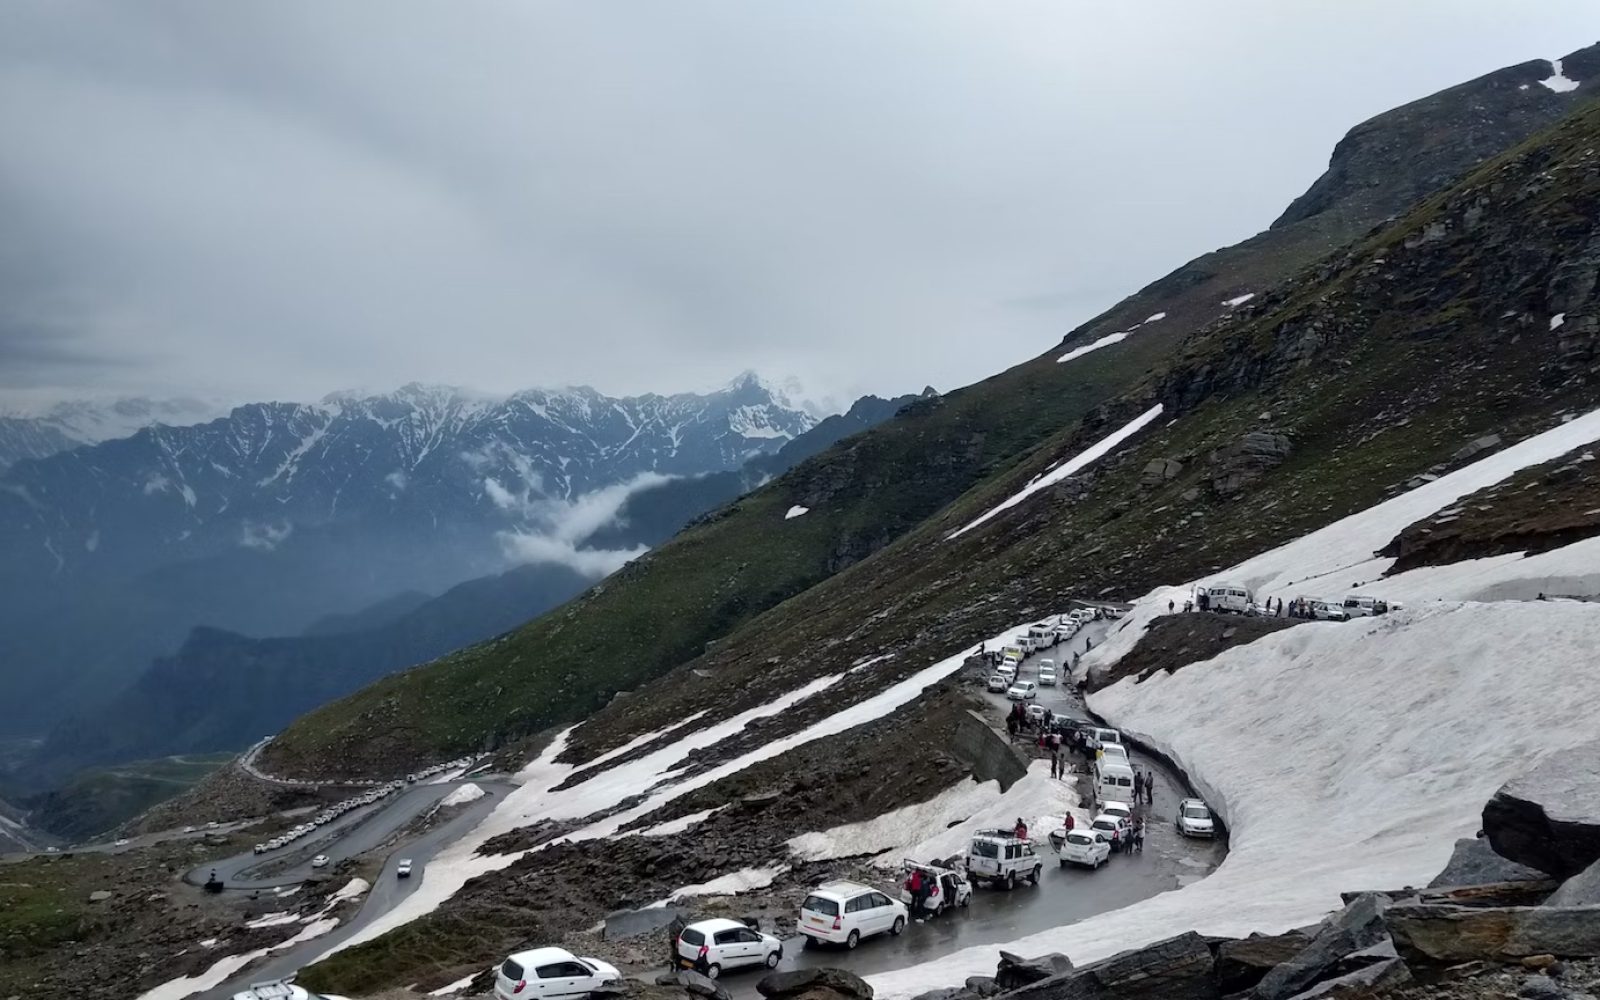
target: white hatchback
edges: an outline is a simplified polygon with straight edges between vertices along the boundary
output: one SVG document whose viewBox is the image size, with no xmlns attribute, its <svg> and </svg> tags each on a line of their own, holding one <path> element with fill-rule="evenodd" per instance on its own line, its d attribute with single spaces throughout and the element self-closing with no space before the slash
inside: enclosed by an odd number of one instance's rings
<svg viewBox="0 0 1600 1000">
<path fill-rule="evenodd" d="M 676 946 L 679 965 L 699 971 L 714 980 L 724 971 L 742 967 L 776 967 L 784 955 L 780 939 L 754 930 L 737 921 L 718 918 L 687 925 L 680 934 Z"/>
<path fill-rule="evenodd" d="M 1037 696 L 1037 688 L 1035 682 L 1018 680 L 1014 682 L 1006 692 L 1007 698 L 1014 701 L 1031 700 Z"/>
<path fill-rule="evenodd" d="M 1056 686 L 1058 677 L 1056 667 L 1051 661 L 1046 660 L 1041 663 L 1038 668 L 1038 683 L 1042 686 Z"/>
<path fill-rule="evenodd" d="M 1009 685 L 1008 679 L 997 673 L 990 676 L 987 681 L 987 691 L 994 693 L 1004 693 L 1007 689 Z"/>
<path fill-rule="evenodd" d="M 494 993 L 499 1000 L 553 1000 L 582 997 L 605 984 L 621 982 L 621 976 L 617 969 L 609 964 L 593 958 L 579 958 L 563 948 L 547 947 L 516 953 L 505 960 L 497 971 Z"/>
<path fill-rule="evenodd" d="M 1215 836 L 1215 826 L 1213 817 L 1209 809 L 1203 801 L 1198 799 L 1185 799 L 1180 804 L 1176 822 L 1179 832 L 1185 836 L 1209 838 Z"/>
<path fill-rule="evenodd" d="M 908 923 L 908 909 L 903 903 L 867 886 L 844 881 L 821 885 L 803 900 L 797 928 L 805 937 L 807 945 L 816 942 L 841 943 L 853 950 L 862 939 L 879 933 L 900 934 Z"/>
<path fill-rule="evenodd" d="M 1111 852 L 1110 845 L 1105 837 L 1094 831 L 1076 828 L 1066 833 L 1060 852 L 1060 867 L 1066 867 L 1069 863 L 1096 869 L 1108 860 Z"/>
</svg>

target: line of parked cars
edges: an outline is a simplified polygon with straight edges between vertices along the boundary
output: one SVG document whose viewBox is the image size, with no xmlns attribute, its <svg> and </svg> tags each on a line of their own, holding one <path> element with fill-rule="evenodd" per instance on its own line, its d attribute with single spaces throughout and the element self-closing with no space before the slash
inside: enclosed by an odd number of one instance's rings
<svg viewBox="0 0 1600 1000">
<path fill-rule="evenodd" d="M 350 811 L 386 798 L 410 784 L 428 778 L 445 771 L 469 766 L 478 758 L 466 756 L 433 765 L 407 775 L 404 781 L 396 779 L 378 784 L 370 791 L 343 800 L 321 811 L 312 820 L 301 824 L 273 839 L 254 846 L 253 852 L 259 855 L 287 846 L 302 838 Z M 313 859 L 313 867 L 321 867 L 328 862 L 324 857 L 322 866 Z"/>
</svg>

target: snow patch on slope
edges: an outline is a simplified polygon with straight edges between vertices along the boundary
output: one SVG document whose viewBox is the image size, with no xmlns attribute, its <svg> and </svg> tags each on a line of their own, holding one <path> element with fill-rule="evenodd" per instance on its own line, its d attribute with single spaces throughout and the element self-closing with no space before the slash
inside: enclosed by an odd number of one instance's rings
<svg viewBox="0 0 1600 1000">
<path fill-rule="evenodd" d="M 1057 363 L 1063 363 L 1071 361 L 1097 350 L 1120 342 L 1126 339 L 1132 331 L 1131 330 L 1106 335 L 1091 343 L 1077 347 L 1057 358 Z"/>
<path fill-rule="evenodd" d="M 1580 85 L 1580 81 L 1575 81 L 1564 75 L 1563 59 L 1550 60 L 1553 75 L 1538 82 L 1542 85 L 1555 93 L 1567 93 L 1577 89 Z"/>
<path fill-rule="evenodd" d="M 946 537 L 947 541 L 956 538 L 1025 500 L 1030 496 L 1063 480 L 1107 454 L 1160 415 L 1165 407 L 1159 403 L 1114 432 L 1070 459 L 1059 464 L 1043 475 L 1031 481 L 1020 491 Z"/>
<path fill-rule="evenodd" d="M 809 513 L 809 508 L 801 505 L 794 505 L 789 508 L 785 515 L 786 520 L 802 516 Z"/>
</svg>

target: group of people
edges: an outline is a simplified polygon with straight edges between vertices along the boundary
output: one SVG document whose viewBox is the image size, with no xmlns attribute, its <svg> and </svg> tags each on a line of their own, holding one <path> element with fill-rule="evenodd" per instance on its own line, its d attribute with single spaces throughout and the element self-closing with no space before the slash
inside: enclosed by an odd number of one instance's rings
<svg viewBox="0 0 1600 1000">
<path fill-rule="evenodd" d="M 1030 717 L 1026 707 L 1022 702 L 1015 702 L 1008 713 L 1006 724 L 1011 739 L 1014 743 L 1019 735 L 1037 730 L 1040 734 L 1041 747 L 1044 736 L 1049 735 L 1054 718 L 1054 713 L 1050 708 L 1045 708 L 1042 716 L 1037 719 Z"/>
</svg>

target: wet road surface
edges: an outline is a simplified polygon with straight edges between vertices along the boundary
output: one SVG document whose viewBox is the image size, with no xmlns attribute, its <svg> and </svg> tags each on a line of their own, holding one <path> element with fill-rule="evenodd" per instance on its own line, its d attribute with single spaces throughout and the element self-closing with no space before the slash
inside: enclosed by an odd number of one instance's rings
<svg viewBox="0 0 1600 1000">
<path fill-rule="evenodd" d="M 786 939 L 780 970 L 822 966 L 843 968 L 862 976 L 886 972 L 929 961 L 966 947 L 1001 943 L 1120 908 L 1195 881 L 1214 870 L 1226 854 L 1225 842 L 1184 838 L 1175 828 L 1177 804 L 1187 795 L 1182 779 L 1161 762 L 1135 752 L 1131 756 L 1136 767 L 1157 774 L 1153 804 L 1146 807 L 1146 835 L 1143 853 L 1116 853 L 1099 871 L 1060 867 L 1047 841 L 1039 840 L 1046 865 L 1039 886 L 1022 884 L 1012 891 L 976 886 L 970 906 L 908 927 L 900 937 L 881 936 L 866 940 L 854 952 L 835 947 L 807 948 L 799 935 Z M 1019 678 L 1036 680 L 1039 659 L 1070 663 L 1072 651 L 1083 651 L 1085 638 L 1099 644 L 1112 622 L 1097 622 L 1069 642 L 1026 659 Z M 1037 701 L 1061 716 L 1086 718 L 1082 703 L 1070 686 L 1041 687 Z M 755 986 L 765 969 L 727 972 L 721 983 L 737 998 L 757 997 Z M 984 694 L 1002 714 L 1010 707 L 1003 694 Z"/>
</svg>

